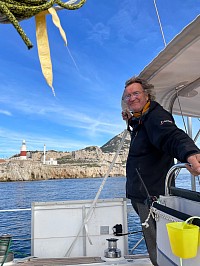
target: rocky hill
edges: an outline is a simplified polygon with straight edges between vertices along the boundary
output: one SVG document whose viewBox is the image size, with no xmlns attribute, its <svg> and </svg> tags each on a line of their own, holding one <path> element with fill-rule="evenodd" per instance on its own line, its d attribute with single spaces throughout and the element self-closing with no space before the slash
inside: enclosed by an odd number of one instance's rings
<svg viewBox="0 0 200 266">
<path fill-rule="evenodd" d="M 116 152 L 119 146 L 124 132 L 123 132 L 118 135 L 114 137 L 101 147 L 102 152 L 107 153 L 112 153 Z M 120 152 L 123 153 L 125 152 L 127 154 L 129 148 L 130 140 L 130 136 L 128 133 L 127 136 L 125 140 L 122 148 Z"/>
<path fill-rule="evenodd" d="M 125 165 L 130 141 L 130 137 L 128 134 L 111 171 L 108 172 L 110 165 L 113 160 L 122 138 L 123 132 L 110 140 L 101 147 L 91 146 L 80 150 L 69 152 L 47 151 L 44 158 L 44 151 L 31 151 L 27 152 L 28 156 L 27 160 L 21 160 L 18 154 L 14 156 L 4 162 L 0 162 L 0 181 L 12 181 L 44 180 L 49 179 L 72 178 L 102 177 L 106 175 L 113 176 L 125 176 Z"/>
</svg>

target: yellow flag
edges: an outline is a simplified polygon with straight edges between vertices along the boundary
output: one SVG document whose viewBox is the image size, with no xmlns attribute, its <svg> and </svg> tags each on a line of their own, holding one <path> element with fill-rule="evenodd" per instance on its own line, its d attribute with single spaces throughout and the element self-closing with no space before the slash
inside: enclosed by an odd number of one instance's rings
<svg viewBox="0 0 200 266">
<path fill-rule="evenodd" d="M 52 15 L 52 19 L 54 24 L 59 30 L 62 37 L 64 41 L 66 46 L 67 46 L 67 40 L 66 35 L 60 23 L 60 20 L 55 9 L 53 8 L 49 8 L 48 10 L 51 15 Z"/>
<path fill-rule="evenodd" d="M 55 92 L 53 86 L 53 79 L 52 66 L 50 52 L 48 37 L 48 35 L 46 25 L 46 14 L 50 13 L 52 15 L 52 19 L 54 24 L 59 30 L 62 37 L 64 41 L 66 46 L 67 46 L 67 40 L 66 35 L 60 23 L 60 20 L 57 14 L 55 9 L 51 7 L 46 11 L 41 12 L 35 16 L 36 26 L 36 36 L 37 40 L 38 52 L 40 62 L 43 74 L 46 80 L 48 85 L 51 87 L 54 95 L 55 97 Z"/>
<path fill-rule="evenodd" d="M 50 52 L 49 46 L 48 37 L 46 26 L 46 12 L 41 12 L 35 16 L 36 26 L 36 36 L 37 40 L 38 52 L 40 62 L 42 71 L 47 83 L 51 88 L 54 95 L 55 97 L 55 92 L 53 86 L 53 79 L 52 66 Z"/>
</svg>

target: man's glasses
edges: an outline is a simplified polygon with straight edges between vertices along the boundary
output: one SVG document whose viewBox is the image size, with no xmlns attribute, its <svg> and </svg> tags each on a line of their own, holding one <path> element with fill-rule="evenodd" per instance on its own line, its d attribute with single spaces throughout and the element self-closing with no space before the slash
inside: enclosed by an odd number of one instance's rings
<svg viewBox="0 0 200 266">
<path fill-rule="evenodd" d="M 131 99 L 131 96 L 136 97 L 140 96 L 143 92 L 139 91 L 136 91 L 132 93 L 125 96 L 124 98 L 127 102 L 128 101 Z"/>
</svg>

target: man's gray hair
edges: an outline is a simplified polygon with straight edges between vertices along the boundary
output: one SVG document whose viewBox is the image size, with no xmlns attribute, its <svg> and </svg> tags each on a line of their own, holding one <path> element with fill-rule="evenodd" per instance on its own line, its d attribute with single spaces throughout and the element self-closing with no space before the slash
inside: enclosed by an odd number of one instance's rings
<svg viewBox="0 0 200 266">
<path fill-rule="evenodd" d="M 126 87 L 134 83 L 138 83 L 142 85 L 143 90 L 148 94 L 150 100 L 155 100 L 156 97 L 155 96 L 154 86 L 151 84 L 150 84 L 144 79 L 137 77 L 135 77 L 135 76 L 131 78 L 125 82 L 125 90 L 126 88 Z"/>
</svg>

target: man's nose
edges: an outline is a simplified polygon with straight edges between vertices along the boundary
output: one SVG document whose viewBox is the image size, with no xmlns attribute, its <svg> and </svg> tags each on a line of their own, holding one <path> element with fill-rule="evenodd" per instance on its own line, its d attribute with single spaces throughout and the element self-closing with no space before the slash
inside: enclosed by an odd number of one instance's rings
<svg viewBox="0 0 200 266">
<path fill-rule="evenodd" d="M 133 94 L 130 94 L 130 100 L 134 99 L 138 96 L 137 95 Z"/>
</svg>

